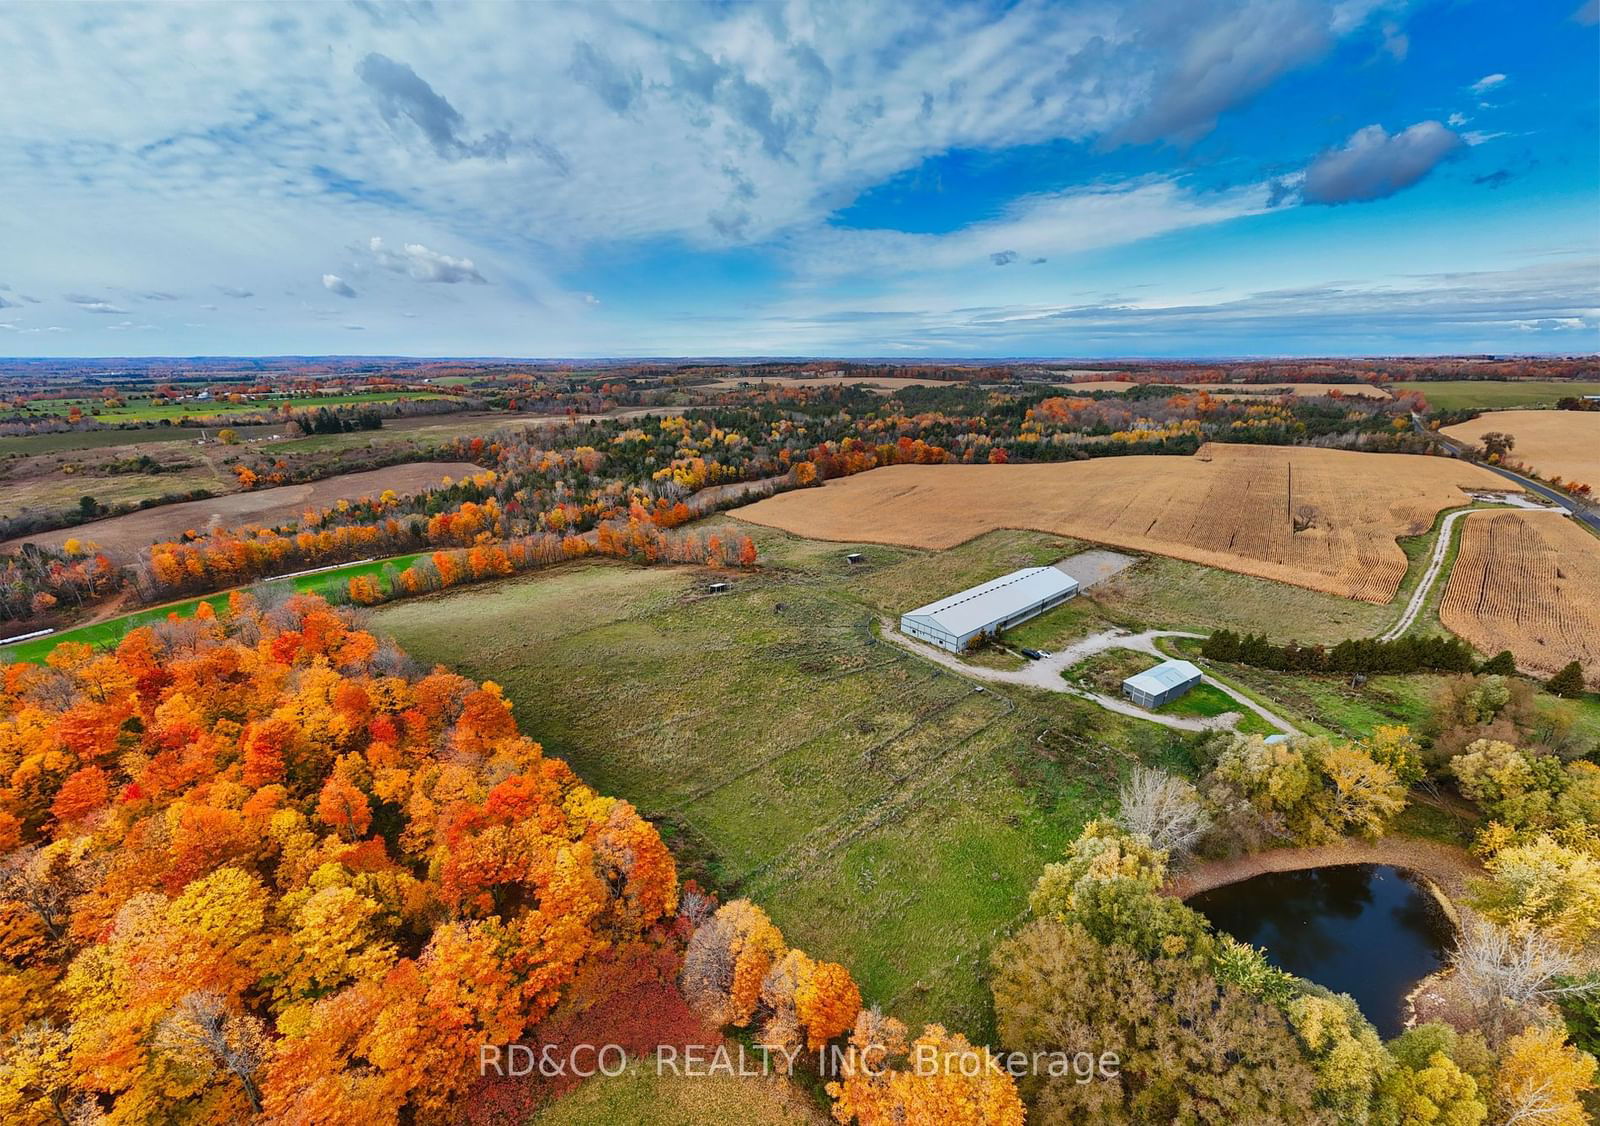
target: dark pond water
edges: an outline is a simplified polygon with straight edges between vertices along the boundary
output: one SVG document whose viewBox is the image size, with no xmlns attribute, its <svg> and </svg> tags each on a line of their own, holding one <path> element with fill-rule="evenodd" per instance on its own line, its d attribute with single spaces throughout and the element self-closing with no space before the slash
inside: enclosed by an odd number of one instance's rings
<svg viewBox="0 0 1600 1126">
<path fill-rule="evenodd" d="M 1221 930 L 1264 949 L 1273 964 L 1336 991 L 1350 994 L 1386 1040 L 1402 1032 L 1402 1001 L 1420 979 L 1441 966 L 1454 936 L 1451 925 L 1433 898 L 1400 869 L 1375 865 L 1347 865 L 1292 872 L 1266 874 L 1200 894 L 1187 901 Z"/>
</svg>

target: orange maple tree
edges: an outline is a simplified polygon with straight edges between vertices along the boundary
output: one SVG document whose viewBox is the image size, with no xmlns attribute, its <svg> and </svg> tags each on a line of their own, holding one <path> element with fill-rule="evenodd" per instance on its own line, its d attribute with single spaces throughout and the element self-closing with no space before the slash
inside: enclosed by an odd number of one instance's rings
<svg viewBox="0 0 1600 1126">
<path fill-rule="evenodd" d="M 325 1123 L 452 1120 L 451 1103 L 478 1079 L 479 1046 L 525 1038 L 561 1002 L 595 1003 L 583 983 L 624 978 L 631 950 L 642 963 L 674 942 L 678 891 L 674 861 L 657 833 L 628 803 L 599 795 L 519 732 L 500 689 L 438 669 L 426 674 L 317 598 L 302 595 L 268 611 L 236 593 L 222 613 L 135 629 L 109 654 L 63 643 L 43 666 L 12 664 L 0 671 L 0 1030 L 7 1057 L 32 1059 L 18 1121 L 57 1121 L 103 1113 L 118 1121 L 239 1121 L 257 1112 L 270 1122 Z"/>
</svg>

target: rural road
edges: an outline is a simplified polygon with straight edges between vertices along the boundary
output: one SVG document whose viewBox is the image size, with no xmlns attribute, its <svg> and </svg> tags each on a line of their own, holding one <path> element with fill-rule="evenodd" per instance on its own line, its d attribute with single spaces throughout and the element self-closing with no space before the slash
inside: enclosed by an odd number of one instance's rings
<svg viewBox="0 0 1600 1126">
<path fill-rule="evenodd" d="M 1421 611 L 1442 569 L 1450 545 L 1454 523 L 1475 509 L 1465 509 L 1449 513 L 1444 517 L 1430 562 L 1402 615 L 1395 625 L 1380 635 L 1378 641 L 1390 641 L 1399 638 L 1410 628 Z"/>
<path fill-rule="evenodd" d="M 1600 532 L 1600 513 L 1554 489 L 1503 467 L 1480 462 L 1474 463 L 1513 482 L 1525 489 L 1552 501 L 1568 511 L 1571 515 L 1594 531 Z M 1462 446 L 1454 440 L 1436 431 L 1430 431 L 1424 426 L 1420 417 L 1413 412 L 1413 425 L 1418 433 L 1437 439 L 1440 445 L 1450 456 L 1470 461 L 1464 454 Z"/>
<path fill-rule="evenodd" d="M 1206 719 L 1158 715 L 1120 699 L 1070 685 L 1060 674 L 1089 656 L 1108 649 L 1121 648 L 1146 653 L 1164 660 L 1169 657 L 1155 646 L 1156 639 L 1168 637 L 1201 638 L 1205 635 L 1176 631 L 1148 630 L 1137 634 L 1115 629 L 1088 636 L 1018 670 L 994 669 L 972 665 L 945 651 L 903 636 L 889 619 L 879 619 L 884 637 L 913 653 L 969 678 L 1071 694 L 1093 701 L 1106 710 L 1183 731 L 1230 730 L 1236 725 L 1231 713 Z M 1296 735 L 1304 734 L 1274 713 L 1206 674 L 1202 679 L 1285 733 Z"/>
</svg>

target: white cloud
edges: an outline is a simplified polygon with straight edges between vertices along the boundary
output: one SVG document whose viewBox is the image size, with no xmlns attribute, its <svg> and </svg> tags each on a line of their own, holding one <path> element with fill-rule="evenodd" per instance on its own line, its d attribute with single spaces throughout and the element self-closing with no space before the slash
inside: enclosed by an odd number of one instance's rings
<svg viewBox="0 0 1600 1126">
<path fill-rule="evenodd" d="M 1469 89 L 1476 94 L 1482 95 L 1494 88 L 1499 86 L 1507 80 L 1507 75 L 1500 73 L 1492 73 L 1481 78 L 1470 85 Z"/>
<path fill-rule="evenodd" d="M 1129 184 L 1089 188 L 1023 197 L 994 220 L 973 224 L 941 236 L 897 231 L 832 228 L 796 237 L 789 247 L 789 259 L 802 276 L 815 277 L 864 274 L 895 275 L 1009 264 L 1022 255 L 1046 258 L 1129 243 L 1194 227 L 1213 224 L 1268 210 L 1272 186 L 1263 184 L 1203 195 L 1194 193 L 1172 178 L 1153 177 Z"/>
<path fill-rule="evenodd" d="M 64 295 L 64 300 L 77 306 L 85 312 L 106 315 L 126 315 L 127 310 L 94 296 L 82 294 L 69 293 Z"/>
<path fill-rule="evenodd" d="M 1469 122 L 1471 119 L 1458 111 L 1450 114 L 1446 121 L 1447 125 L 1453 128 L 1457 128 Z"/>
<path fill-rule="evenodd" d="M 487 284 L 487 280 L 478 270 L 471 259 L 454 257 L 436 252 L 419 243 L 408 243 L 399 251 L 388 250 L 379 236 L 369 240 L 368 248 L 374 260 L 383 268 L 408 275 L 416 281 L 447 284 L 466 282 L 477 284 Z"/>
<path fill-rule="evenodd" d="M 330 292 L 345 298 L 353 298 L 357 296 L 356 291 L 348 283 L 338 276 L 333 274 L 323 274 L 321 281 L 323 287 Z"/>
</svg>

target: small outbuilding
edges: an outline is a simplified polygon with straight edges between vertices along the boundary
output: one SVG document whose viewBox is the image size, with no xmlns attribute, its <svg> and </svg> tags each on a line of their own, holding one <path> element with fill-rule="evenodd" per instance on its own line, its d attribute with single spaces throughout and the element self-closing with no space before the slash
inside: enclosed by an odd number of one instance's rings
<svg viewBox="0 0 1600 1126">
<path fill-rule="evenodd" d="M 1124 694 L 1139 706 L 1153 710 L 1179 698 L 1201 681 L 1203 672 L 1188 660 L 1170 660 L 1125 679 L 1122 684 Z"/>
<path fill-rule="evenodd" d="M 864 554 L 857 552 L 847 553 L 845 557 L 847 563 L 853 565 L 861 564 L 864 560 Z"/>
<path fill-rule="evenodd" d="M 1079 582 L 1054 567 L 1034 567 L 1018 570 L 903 614 L 900 627 L 903 634 L 957 653 L 965 651 L 967 644 L 980 633 L 991 635 L 1021 623 L 1074 597 L 1079 592 Z"/>
</svg>

